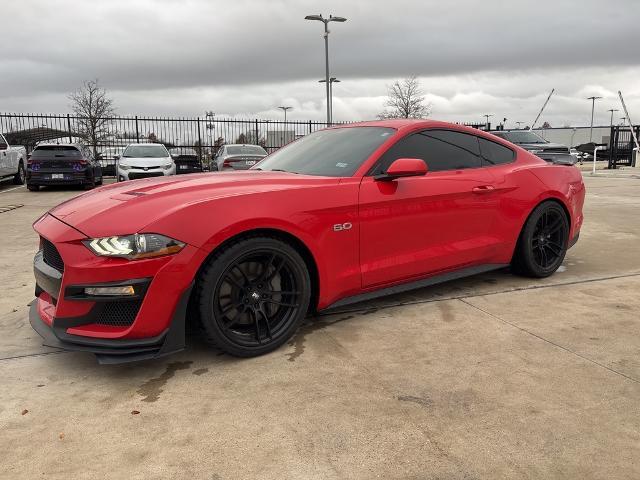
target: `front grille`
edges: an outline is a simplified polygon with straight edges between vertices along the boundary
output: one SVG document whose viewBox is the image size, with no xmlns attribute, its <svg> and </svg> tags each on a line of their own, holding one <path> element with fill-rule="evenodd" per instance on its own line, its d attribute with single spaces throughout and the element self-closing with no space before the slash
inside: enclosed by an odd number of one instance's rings
<svg viewBox="0 0 640 480">
<path fill-rule="evenodd" d="M 129 326 L 132 325 L 137 315 L 141 305 L 141 300 L 133 300 L 127 301 L 107 302 L 101 305 L 95 323 L 105 325 L 119 327 Z"/>
<path fill-rule="evenodd" d="M 64 263 L 62 257 L 53 243 L 49 241 L 44 238 L 41 238 L 42 241 L 43 259 L 46 264 L 52 267 L 60 272 L 64 272 Z"/>
<path fill-rule="evenodd" d="M 130 180 L 140 179 L 144 178 L 153 177 L 163 176 L 163 172 L 130 172 L 128 176 Z"/>
</svg>

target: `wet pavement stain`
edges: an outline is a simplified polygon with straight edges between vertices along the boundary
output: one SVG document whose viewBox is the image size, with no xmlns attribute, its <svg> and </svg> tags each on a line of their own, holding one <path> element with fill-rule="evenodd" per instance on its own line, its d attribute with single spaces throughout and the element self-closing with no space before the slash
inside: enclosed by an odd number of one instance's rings
<svg viewBox="0 0 640 480">
<path fill-rule="evenodd" d="M 174 376 L 176 371 L 188 369 L 191 367 L 192 361 L 185 361 L 183 362 L 173 362 L 167 365 L 166 370 L 158 377 L 152 378 L 139 387 L 137 391 L 138 394 L 145 397 L 140 401 L 151 403 L 157 401 L 165 386 L 168 380 Z"/>
<path fill-rule="evenodd" d="M 306 336 L 315 331 L 320 330 L 331 324 L 316 320 L 305 324 L 299 329 L 297 333 L 288 343 L 289 346 L 294 347 L 294 351 L 286 354 L 288 358 L 288 361 L 293 362 L 304 353 L 305 347 Z"/>
<path fill-rule="evenodd" d="M 443 302 L 438 304 L 438 306 L 441 312 L 443 319 L 443 321 L 449 323 L 454 321 L 455 320 L 455 316 L 453 312 L 450 304 L 446 302 Z"/>
<path fill-rule="evenodd" d="M 429 398 L 425 397 L 412 396 L 408 395 L 404 395 L 402 396 L 398 396 L 397 398 L 399 401 L 406 402 L 414 403 L 427 407 L 432 405 L 432 401 Z"/>
<path fill-rule="evenodd" d="M 193 375 L 195 375 L 199 376 L 204 374 L 208 372 L 210 370 L 207 368 L 200 368 L 202 369 L 198 369 L 194 371 L 193 370 Z"/>
</svg>

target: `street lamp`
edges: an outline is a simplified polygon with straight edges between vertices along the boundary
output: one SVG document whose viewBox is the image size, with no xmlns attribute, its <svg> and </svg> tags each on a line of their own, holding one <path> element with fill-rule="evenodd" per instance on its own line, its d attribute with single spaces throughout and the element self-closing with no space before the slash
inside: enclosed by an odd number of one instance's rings
<svg viewBox="0 0 640 480">
<path fill-rule="evenodd" d="M 341 81 L 335 77 L 331 77 L 329 80 L 329 86 L 330 110 L 330 114 L 331 122 L 333 119 L 333 109 L 332 111 L 333 103 L 332 86 L 334 82 L 340 83 Z M 323 80 L 319 80 L 319 83 L 326 83 L 326 79 L 321 79 Z"/>
<path fill-rule="evenodd" d="M 294 107 L 288 106 L 279 106 L 276 108 L 283 110 L 284 114 L 284 123 L 286 124 L 287 119 L 287 111 L 293 108 Z M 286 126 L 285 124 L 285 128 Z"/>
<path fill-rule="evenodd" d="M 345 22 L 347 18 L 334 16 L 330 15 L 329 18 L 325 18 L 320 14 L 318 15 L 307 15 L 304 20 L 309 20 L 320 21 L 324 23 L 325 58 L 325 73 L 326 91 L 327 113 L 327 124 L 331 125 L 330 87 L 329 60 L 328 51 L 328 35 L 329 37 L 328 23 L 333 21 L 338 22 Z"/>
<path fill-rule="evenodd" d="M 590 139 L 589 141 L 591 144 L 592 140 L 592 133 L 593 125 L 594 111 L 595 101 L 596 99 L 600 99 L 603 97 L 597 96 L 594 96 L 586 98 L 592 100 L 591 122 L 590 127 Z"/>
<path fill-rule="evenodd" d="M 488 131 L 489 128 L 489 118 L 493 116 L 493 114 L 486 114 L 482 115 L 486 118 L 486 122 L 485 125 Z"/>
<path fill-rule="evenodd" d="M 611 113 L 610 128 L 613 126 L 613 118 L 614 112 L 618 112 L 620 110 L 616 109 L 609 109 L 608 111 Z"/>
</svg>

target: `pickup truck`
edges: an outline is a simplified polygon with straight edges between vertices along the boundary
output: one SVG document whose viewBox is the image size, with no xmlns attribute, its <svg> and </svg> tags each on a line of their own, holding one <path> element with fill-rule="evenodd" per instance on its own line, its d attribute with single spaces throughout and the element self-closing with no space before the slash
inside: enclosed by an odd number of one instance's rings
<svg viewBox="0 0 640 480">
<path fill-rule="evenodd" d="M 27 155 L 25 147 L 21 146 L 10 146 L 5 137 L 0 132 L 0 182 L 8 180 L 13 181 L 14 184 L 21 185 L 25 183 L 25 170 L 27 159 Z"/>
</svg>

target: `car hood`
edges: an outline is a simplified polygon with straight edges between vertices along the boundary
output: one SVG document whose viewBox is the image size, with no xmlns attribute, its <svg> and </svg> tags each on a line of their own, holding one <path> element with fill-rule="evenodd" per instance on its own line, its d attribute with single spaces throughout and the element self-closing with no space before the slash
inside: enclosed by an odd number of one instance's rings
<svg viewBox="0 0 640 480">
<path fill-rule="evenodd" d="M 172 159 L 169 157 L 156 157 L 152 158 L 146 157 L 123 157 L 118 161 L 122 164 L 131 166 L 136 167 L 146 167 L 162 165 L 172 162 Z"/>
<path fill-rule="evenodd" d="M 527 150 L 537 150 L 558 149 L 562 148 L 567 149 L 566 145 L 555 143 L 518 143 L 517 145 Z"/>
<path fill-rule="evenodd" d="M 242 203 L 244 196 L 277 190 L 297 188 L 311 188 L 329 183 L 339 183 L 339 178 L 299 175 L 290 173 L 251 170 L 214 173 L 194 174 L 166 177 L 157 177 L 112 184 L 84 193 L 53 208 L 48 213 L 89 237 L 98 237 L 136 233 L 159 218 L 191 205 L 221 198 L 238 197 L 238 201 Z"/>
</svg>

